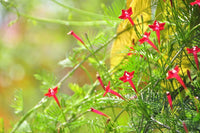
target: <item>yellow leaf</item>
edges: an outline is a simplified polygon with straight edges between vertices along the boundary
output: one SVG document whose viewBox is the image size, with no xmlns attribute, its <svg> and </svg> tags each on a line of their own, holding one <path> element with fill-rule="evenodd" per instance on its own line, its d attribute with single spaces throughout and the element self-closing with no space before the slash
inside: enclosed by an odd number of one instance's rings
<svg viewBox="0 0 200 133">
<path fill-rule="evenodd" d="M 135 42 L 139 40 L 138 35 L 137 35 L 135 30 L 134 27 L 133 28 L 128 20 L 123 20 L 118 27 L 117 32 L 118 33 L 125 31 L 121 34 L 120 34 L 114 42 L 112 46 L 111 55 L 111 69 L 118 65 L 120 63 L 127 53 L 126 52 L 127 48 L 131 46 L 133 41 Z M 142 0 L 127 0 L 127 10 L 129 7 L 133 7 L 132 8 L 133 13 L 131 17 L 133 20 L 135 24 L 137 30 L 140 35 L 144 33 L 147 30 L 148 26 L 148 21 L 152 20 L 151 19 L 151 0 L 145 0 L 145 2 Z M 130 30 L 127 30 L 128 29 Z"/>
</svg>

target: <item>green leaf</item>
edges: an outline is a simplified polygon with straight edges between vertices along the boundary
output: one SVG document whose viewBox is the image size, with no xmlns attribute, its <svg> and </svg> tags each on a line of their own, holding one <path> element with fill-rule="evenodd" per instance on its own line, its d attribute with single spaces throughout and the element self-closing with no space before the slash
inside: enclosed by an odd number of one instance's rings
<svg viewBox="0 0 200 133">
<path fill-rule="evenodd" d="M 13 99 L 13 103 L 11 105 L 12 109 L 13 107 L 15 111 L 14 110 L 15 114 L 18 114 L 23 111 L 23 93 L 22 89 L 17 89 L 16 91 L 15 89 L 15 94 Z"/>
<path fill-rule="evenodd" d="M 80 96 L 85 96 L 85 94 L 83 90 L 79 85 L 72 83 L 71 84 L 70 82 L 69 87 L 73 92 L 74 90 L 75 95 Z"/>
<path fill-rule="evenodd" d="M 32 129 L 31 131 L 30 124 L 26 121 L 24 121 L 21 125 L 16 132 L 17 133 L 32 133 Z"/>
<path fill-rule="evenodd" d="M 41 81 L 41 85 L 40 88 L 43 93 L 46 93 L 48 89 L 48 88 L 52 88 L 56 86 L 56 84 L 58 81 L 56 77 L 53 73 L 48 73 L 44 71 L 40 71 L 42 72 L 39 72 L 39 74 L 34 74 L 34 76 L 37 80 Z"/>
<path fill-rule="evenodd" d="M 56 101 L 52 101 L 48 107 L 44 110 L 45 114 L 47 115 L 49 119 L 56 121 L 57 121 L 57 120 L 61 114 L 61 111 L 59 107 L 55 102 Z"/>
<path fill-rule="evenodd" d="M 63 67 L 73 67 L 74 65 L 72 61 L 68 58 L 67 58 L 63 60 L 58 63 L 60 65 Z"/>
</svg>

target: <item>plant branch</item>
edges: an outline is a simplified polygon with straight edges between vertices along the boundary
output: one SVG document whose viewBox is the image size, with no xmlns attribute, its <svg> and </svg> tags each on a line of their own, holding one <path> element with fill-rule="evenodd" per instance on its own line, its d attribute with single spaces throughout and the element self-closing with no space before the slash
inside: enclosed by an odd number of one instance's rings
<svg viewBox="0 0 200 133">
<path fill-rule="evenodd" d="M 30 116 L 31 113 L 32 115 L 32 111 L 33 112 L 39 108 L 45 103 L 47 102 L 47 101 L 46 97 L 43 97 L 40 102 L 27 112 L 15 125 L 11 132 L 11 133 L 15 133 L 16 131 L 25 120 L 26 118 Z"/>
<path fill-rule="evenodd" d="M 169 126 L 162 123 L 156 120 L 152 117 L 151 116 L 151 120 L 156 123 L 163 127 L 164 127 L 170 130 L 171 128 Z M 177 133 L 182 133 L 180 131 L 176 130 Z"/>
</svg>

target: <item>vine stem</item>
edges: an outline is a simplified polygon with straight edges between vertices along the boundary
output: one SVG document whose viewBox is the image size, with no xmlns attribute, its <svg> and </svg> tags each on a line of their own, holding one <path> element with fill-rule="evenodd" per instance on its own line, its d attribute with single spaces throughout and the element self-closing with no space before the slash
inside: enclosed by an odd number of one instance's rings
<svg viewBox="0 0 200 133">
<path fill-rule="evenodd" d="M 152 117 L 151 116 L 151 120 L 156 123 L 159 124 L 159 125 L 164 127 L 170 130 L 171 128 L 169 126 L 162 123 L 158 121 Z M 177 133 L 182 133 L 180 131 L 176 130 Z"/>
<path fill-rule="evenodd" d="M 43 104 L 47 102 L 47 98 L 46 100 L 47 97 L 43 97 L 37 105 L 36 105 L 25 114 L 15 125 L 12 131 L 10 132 L 12 133 L 16 132 L 16 131 L 25 120 L 26 118 L 30 116 L 30 114 L 36 110 L 36 109 L 40 108 Z"/>
<path fill-rule="evenodd" d="M 69 72 L 58 82 L 57 86 L 60 86 L 66 79 L 70 77 L 75 70 L 77 70 L 77 68 L 79 68 L 89 57 L 98 52 L 106 46 L 118 36 L 129 29 L 127 29 L 123 31 L 117 34 L 116 34 L 109 40 L 103 45 L 97 49 L 92 53 L 91 53 L 86 57 L 78 64 Z M 37 104 L 32 108 L 24 115 L 22 117 L 14 126 L 14 127 L 11 132 L 11 133 L 15 133 L 16 131 L 26 119 L 27 118 L 36 110 L 42 106 L 43 104 L 47 102 L 47 101 L 46 97 L 43 97 L 38 104 Z"/>
<path fill-rule="evenodd" d="M 132 28 L 128 28 L 116 34 L 103 45 L 97 49 L 93 52 L 91 53 L 86 57 L 78 64 L 69 72 L 57 83 L 57 86 L 60 86 L 66 79 L 70 77 L 73 73 L 74 72 L 90 57 L 98 52 L 109 44 L 116 38 L 121 34 L 131 29 Z M 36 110 L 42 106 L 43 104 L 47 102 L 47 101 L 46 97 L 43 97 L 38 104 L 37 104 L 32 108 L 24 115 L 22 117 L 15 125 L 11 132 L 12 133 L 16 132 L 16 131 L 20 126 L 30 115 L 31 114 Z M 52 21 L 53 19 L 49 21 L 42 20 L 40 21 L 46 22 L 52 22 L 52 23 L 55 21 Z M 29 18 L 30 16 L 19 14 L 25 17 Z M 35 19 L 33 16 L 32 19 Z M 41 20 L 37 20 L 39 21 Z M 63 22 L 62 24 L 64 24 Z"/>
</svg>

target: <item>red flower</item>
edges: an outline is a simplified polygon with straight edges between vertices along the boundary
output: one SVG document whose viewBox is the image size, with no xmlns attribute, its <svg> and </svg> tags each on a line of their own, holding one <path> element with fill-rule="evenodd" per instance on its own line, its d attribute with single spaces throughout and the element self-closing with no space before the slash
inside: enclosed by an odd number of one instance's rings
<svg viewBox="0 0 200 133">
<path fill-rule="evenodd" d="M 149 32 L 145 32 L 143 36 L 144 37 L 139 40 L 140 44 L 143 44 L 145 42 L 149 43 L 153 48 L 159 52 L 158 48 L 157 48 L 149 38 L 151 32 L 147 33 Z"/>
<path fill-rule="evenodd" d="M 154 31 L 156 31 L 156 34 L 158 39 L 159 45 L 160 43 L 160 30 L 163 30 L 164 28 L 165 23 L 159 23 L 159 22 L 155 20 L 153 24 L 154 25 L 149 25 L 150 28 Z"/>
<path fill-rule="evenodd" d="M 173 6 L 172 0 L 170 0 L 171 6 Z M 162 0 L 165 2 L 167 0 Z"/>
<path fill-rule="evenodd" d="M 69 35 L 73 35 L 78 41 L 80 41 L 84 46 L 85 44 L 80 37 L 76 35 L 73 31 L 71 31 L 67 34 Z"/>
<path fill-rule="evenodd" d="M 45 94 L 45 96 L 52 97 L 54 98 L 60 108 L 61 108 L 60 104 L 57 97 L 56 96 L 57 91 L 58 87 L 56 85 L 56 87 L 52 89 L 53 88 L 49 88 L 48 91 L 49 92 Z"/>
<path fill-rule="evenodd" d="M 166 92 L 166 93 L 168 100 L 171 110 L 173 110 L 172 104 L 172 100 L 171 97 L 170 92 Z"/>
<path fill-rule="evenodd" d="M 108 118 L 111 118 L 109 116 L 93 108 L 90 108 L 90 111 L 98 114 L 104 116 Z"/>
<path fill-rule="evenodd" d="M 183 81 L 178 74 L 179 70 L 178 66 L 177 66 L 172 70 L 168 71 L 168 77 L 166 79 L 176 78 L 181 85 L 186 89 L 187 89 Z"/>
<path fill-rule="evenodd" d="M 197 1 L 189 3 L 192 5 L 192 6 L 196 4 L 199 5 L 200 8 L 200 0 L 195 0 Z"/>
<path fill-rule="evenodd" d="M 197 69 L 199 70 L 199 66 L 198 61 L 197 53 L 200 52 L 200 48 L 197 46 L 195 46 L 191 49 L 187 48 L 188 54 L 192 53 L 194 57 L 196 65 L 197 65 Z"/>
<path fill-rule="evenodd" d="M 132 19 L 131 18 L 132 13 L 133 15 L 132 8 L 131 7 L 127 10 L 122 9 L 122 12 L 121 16 L 120 16 L 117 18 L 124 19 L 128 19 L 132 25 L 133 27 L 134 25 L 134 23 Z"/>
<path fill-rule="evenodd" d="M 105 91 L 105 87 L 101 78 L 99 74 L 97 72 L 96 76 L 100 84 Z"/>
<path fill-rule="evenodd" d="M 104 91 L 107 91 L 103 94 L 103 98 L 108 92 L 110 93 L 117 96 L 122 99 L 125 100 L 120 94 L 110 89 L 110 80 L 107 87 L 106 85 L 106 90 Z"/>
<path fill-rule="evenodd" d="M 187 74 L 190 80 L 191 82 L 192 80 L 191 75 L 189 70 L 187 70 Z"/>
<path fill-rule="evenodd" d="M 185 132 L 188 133 L 188 130 L 186 125 L 184 121 L 182 122 Z"/>
<path fill-rule="evenodd" d="M 132 79 L 133 77 L 134 71 L 130 72 L 130 73 L 126 71 L 125 71 L 123 76 L 119 78 L 121 81 L 125 82 L 129 82 L 129 83 L 136 93 L 137 95 L 137 91 L 134 84 L 133 83 Z"/>
</svg>

